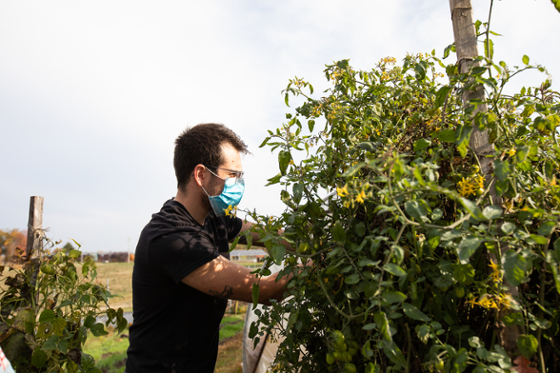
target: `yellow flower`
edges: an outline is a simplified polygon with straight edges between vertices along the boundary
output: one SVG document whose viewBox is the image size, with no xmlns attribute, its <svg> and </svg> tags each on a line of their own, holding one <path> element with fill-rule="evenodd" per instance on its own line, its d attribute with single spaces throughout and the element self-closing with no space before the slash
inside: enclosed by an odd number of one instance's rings
<svg viewBox="0 0 560 373">
<path fill-rule="evenodd" d="M 497 298 L 500 308 L 505 309 L 505 310 L 510 309 L 513 303 L 513 298 L 512 300 L 511 296 L 502 294 L 502 295 Z"/>
<path fill-rule="evenodd" d="M 365 192 L 362 190 L 360 194 L 356 197 L 356 202 L 363 203 L 364 203 L 364 198 L 366 198 Z"/>
<path fill-rule="evenodd" d="M 491 275 L 492 278 L 494 282 L 500 282 L 501 280 L 501 272 L 498 265 L 491 260 L 489 265 L 492 269 L 493 271 Z"/>
<path fill-rule="evenodd" d="M 479 189 L 484 187 L 484 183 L 485 179 L 482 175 L 474 175 L 476 176 L 471 176 L 466 179 L 463 176 L 462 181 L 458 182 L 457 186 L 458 191 L 460 195 L 466 197 L 471 194 L 475 194 Z"/>
<path fill-rule="evenodd" d="M 344 196 L 348 195 L 347 187 L 346 184 L 343 188 L 339 188 L 339 187 L 336 188 L 338 196 L 342 197 L 346 197 Z"/>
<path fill-rule="evenodd" d="M 516 154 L 516 150 L 513 148 L 512 148 L 508 151 L 508 155 L 511 157 L 515 155 Z"/>
<path fill-rule="evenodd" d="M 491 309 L 493 308 L 498 309 L 498 305 L 494 299 L 490 296 L 489 295 L 485 295 L 476 303 L 486 309 Z"/>
<path fill-rule="evenodd" d="M 232 215 L 231 213 L 233 209 L 233 206 L 231 205 L 229 205 L 228 208 L 224 209 L 225 214 L 226 216 L 230 216 Z"/>
</svg>

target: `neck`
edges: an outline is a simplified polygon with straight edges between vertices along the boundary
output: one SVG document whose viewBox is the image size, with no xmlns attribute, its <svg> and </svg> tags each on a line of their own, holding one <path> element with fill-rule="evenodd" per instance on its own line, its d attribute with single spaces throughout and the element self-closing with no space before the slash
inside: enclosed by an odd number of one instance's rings
<svg viewBox="0 0 560 373">
<path fill-rule="evenodd" d="M 206 218 L 210 211 L 204 207 L 200 201 L 202 196 L 198 194 L 193 190 L 189 190 L 188 186 L 186 191 L 179 189 L 175 197 L 175 200 L 183 205 L 194 219 L 201 225 L 203 226 Z"/>
</svg>

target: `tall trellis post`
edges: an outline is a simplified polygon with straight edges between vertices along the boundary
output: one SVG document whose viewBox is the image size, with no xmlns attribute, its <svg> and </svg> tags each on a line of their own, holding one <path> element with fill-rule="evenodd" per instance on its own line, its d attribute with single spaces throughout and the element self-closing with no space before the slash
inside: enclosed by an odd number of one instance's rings
<svg viewBox="0 0 560 373">
<path fill-rule="evenodd" d="M 476 60 L 479 56 L 478 51 L 476 29 L 473 21 L 471 0 L 450 0 L 450 6 L 459 73 L 468 73 L 471 68 L 480 66 Z M 493 172 L 493 164 L 495 152 L 494 146 L 490 142 L 487 130 L 480 131 L 474 120 L 475 115 L 480 112 L 486 112 L 488 108 L 485 102 L 485 94 L 483 86 L 471 80 L 467 82 L 467 86 L 462 97 L 465 108 L 471 106 L 472 99 L 482 103 L 472 109 L 472 131 L 469 145 L 473 153 L 479 159 L 482 174 L 486 180 L 490 180 Z M 517 339 L 523 332 L 519 325 L 506 326 L 500 320 L 503 315 L 500 311 L 496 325 L 496 331 L 501 344 L 512 356 L 517 353 Z M 491 184 L 489 192 L 493 205 L 500 206 L 502 201 L 496 192 L 495 186 Z M 514 297 L 518 296 L 518 289 L 506 282 L 509 294 Z M 502 254 L 509 248 L 503 245 L 500 249 Z M 490 254 L 491 258 L 496 262 L 496 255 Z"/>
</svg>

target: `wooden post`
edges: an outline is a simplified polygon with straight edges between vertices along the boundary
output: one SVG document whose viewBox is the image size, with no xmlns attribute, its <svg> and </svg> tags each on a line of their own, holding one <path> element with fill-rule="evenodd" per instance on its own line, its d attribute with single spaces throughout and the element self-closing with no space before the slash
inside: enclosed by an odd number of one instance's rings
<svg viewBox="0 0 560 373">
<path fill-rule="evenodd" d="M 28 261 L 35 251 L 42 249 L 42 238 L 43 236 L 42 231 L 43 207 L 44 197 L 36 196 L 31 196 L 30 199 L 30 203 L 28 225 L 28 231 L 26 253 L 25 255 Z"/>
<path fill-rule="evenodd" d="M 477 40 L 475 26 L 473 21 L 471 0 L 450 0 L 450 5 L 459 72 L 466 73 L 473 67 L 478 67 L 479 63 L 474 61 L 478 56 Z M 473 119 L 471 136 L 469 146 L 480 161 L 482 175 L 488 180 L 492 178 L 495 149 L 489 142 L 488 130 L 480 131 L 474 121 L 474 116 L 479 112 L 485 112 L 489 109 L 485 103 L 478 105 L 471 115 Z M 516 325 L 512 326 L 505 326 L 501 320 L 504 313 L 509 311 L 503 311 L 499 316 L 496 325 L 496 333 L 502 346 L 512 355 L 517 353 L 517 339 L 523 332 L 522 327 Z M 472 79 L 467 83 L 473 87 L 464 91 L 463 98 L 463 106 L 468 107 L 471 100 L 475 99 L 485 102 L 485 93 L 481 84 L 476 84 Z M 489 193 L 493 205 L 500 206 L 503 200 L 497 195 L 494 183 L 490 186 Z M 518 296 L 518 288 L 510 285 L 506 280 L 509 294 L 514 297 Z M 502 254 L 510 248 L 506 245 L 501 245 Z M 495 254 L 490 253 L 490 257 L 496 263 L 497 259 Z"/>
</svg>

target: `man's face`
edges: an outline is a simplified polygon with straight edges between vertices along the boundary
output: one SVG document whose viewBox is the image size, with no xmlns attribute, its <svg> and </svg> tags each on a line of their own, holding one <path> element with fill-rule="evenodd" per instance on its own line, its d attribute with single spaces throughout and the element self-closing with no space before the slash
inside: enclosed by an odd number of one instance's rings
<svg viewBox="0 0 560 373">
<path fill-rule="evenodd" d="M 211 170 L 220 177 L 215 176 L 208 170 L 206 170 L 206 174 L 208 182 L 204 183 L 204 187 L 210 196 L 216 196 L 222 193 L 226 181 L 221 179 L 234 178 L 238 175 L 235 171 L 242 171 L 242 166 L 240 153 L 229 143 L 222 144 L 222 151 L 223 163 L 216 169 Z M 207 207 L 210 207 L 208 197 L 204 195 L 203 199 Z"/>
</svg>

